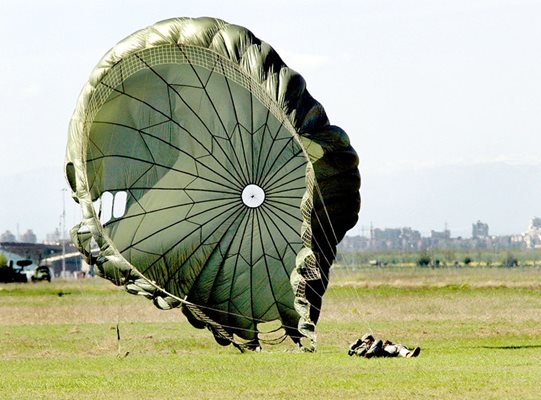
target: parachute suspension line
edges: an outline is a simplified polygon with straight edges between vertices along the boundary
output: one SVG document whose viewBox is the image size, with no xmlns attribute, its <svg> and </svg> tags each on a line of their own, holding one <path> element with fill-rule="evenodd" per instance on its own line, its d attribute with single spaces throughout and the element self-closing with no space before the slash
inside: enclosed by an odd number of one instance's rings
<svg viewBox="0 0 541 400">
<path fill-rule="evenodd" d="M 211 311 L 222 312 L 224 310 L 213 309 L 209 307 L 199 306 L 166 292 L 135 269 L 130 269 L 127 276 L 123 276 L 120 269 L 114 268 L 107 271 L 113 275 L 106 277 L 116 282 L 124 282 L 127 291 L 133 294 L 142 295 L 152 300 L 157 307 L 163 309 L 169 309 L 182 304 L 187 308 L 200 320 L 204 322 L 207 326 L 215 335 L 228 341 L 243 353 L 245 349 L 253 349 L 252 343 L 244 343 L 236 340 L 225 328 L 229 328 L 233 330 L 239 330 L 238 327 L 224 325 L 216 322 L 206 315 L 201 309 L 207 309 Z M 125 314 L 123 300 L 117 306 L 116 326 L 117 342 L 117 357 L 125 357 L 130 351 L 126 351 L 124 355 L 121 354 L 121 341 L 120 328 L 121 320 L 120 316 Z M 243 329 L 252 333 L 257 333 L 257 330 L 253 330 Z M 102 262 L 106 262 L 106 257 L 100 257 Z M 238 314 L 239 317 L 246 317 Z M 135 274 L 138 278 L 134 279 Z"/>
<path fill-rule="evenodd" d="M 126 342 L 122 340 L 123 336 L 121 334 L 121 325 L 124 321 L 124 319 L 120 317 L 126 315 L 125 306 L 125 301 L 123 298 L 119 298 L 116 307 L 116 323 L 115 327 L 116 337 L 116 343 L 117 347 L 116 350 L 117 354 L 117 358 L 125 358 L 129 354 L 132 349 L 128 350 L 124 349 L 124 352 L 122 352 L 122 347 Z M 117 279 L 121 279 L 119 271 L 115 270 L 115 274 Z"/>
<path fill-rule="evenodd" d="M 325 212 L 326 217 L 332 232 L 335 244 L 336 243 L 340 242 L 339 241 L 336 234 L 330 215 L 329 215 L 327 207 L 325 203 L 325 200 L 318 183 L 315 179 L 314 185 L 316 189 L 323 207 L 323 209 Z M 324 231 L 324 235 L 327 241 L 327 244 L 331 245 L 331 243 L 326 233 Z M 317 215 L 318 221 L 318 222 L 322 222 L 321 221 Z"/>
<path fill-rule="evenodd" d="M 241 318 L 250 318 L 243 315 L 210 307 L 190 303 L 177 298 L 181 302 L 201 320 L 205 322 L 208 326 L 212 327 L 212 331 L 221 337 L 231 341 L 242 347 L 242 343 L 234 341 L 229 333 L 222 328 L 230 328 L 237 331 L 241 330 L 243 331 L 257 333 L 257 330 L 229 326 L 223 323 L 217 323 L 201 311 L 203 308 L 204 309 L 218 313 L 222 313 L 230 315 L 235 315 Z M 161 308 L 168 307 L 172 304 L 170 300 L 163 302 L 159 298 L 154 298 L 155 302 Z M 272 340 L 262 340 L 263 343 L 274 343 L 283 341 L 287 337 L 284 333 L 283 337 Z M 132 285 L 128 285 L 128 291 L 132 293 L 138 290 Z M 157 289 L 160 289 L 160 288 L 149 281 L 141 274 L 141 277 Z M 258 319 L 252 317 L 251 319 L 255 322 L 266 322 L 266 321 Z M 297 327 L 288 326 L 283 324 L 284 328 L 294 329 Z M 166 293 L 171 297 L 176 298 L 176 296 L 174 296 L 161 289 L 161 292 Z M 269 220 L 275 225 L 274 219 Z M 144 286 L 139 281 L 138 286 Z M 196 308 L 200 312 L 194 312 Z M 146 291 L 149 291 L 148 286 Z"/>
<path fill-rule="evenodd" d="M 200 118 L 193 108 L 189 105 L 178 91 L 178 89 L 169 84 L 166 79 L 151 66 L 139 55 L 135 54 L 134 56 L 160 79 L 166 86 L 170 92 L 176 94 L 177 98 L 181 100 L 194 117 L 198 119 L 205 128 L 206 132 L 210 135 L 211 139 L 216 146 L 225 154 L 225 151 L 221 145 L 220 142 L 215 140 L 209 127 Z M 109 85 L 109 86 L 102 82 L 99 82 L 110 90 L 117 92 L 125 96 L 140 102 L 146 105 L 154 111 L 159 113 L 171 123 L 175 124 L 201 146 L 206 149 L 208 153 L 226 172 L 230 170 L 224 166 L 217 157 L 213 156 L 213 152 L 208 148 L 194 135 L 193 135 L 170 116 L 151 105 L 147 102 Z M 205 88 L 205 92 L 209 101 L 213 107 L 212 107 L 216 114 L 217 119 L 221 121 L 223 128 L 225 128 L 218 112 L 216 111 L 216 107 Z M 242 167 L 235 152 L 235 155 L 239 168 L 234 167 L 234 171 L 239 175 L 243 176 L 246 181 L 246 177 L 242 171 Z M 191 66 L 197 76 L 197 72 L 193 67 L 192 62 L 186 63 Z M 184 52 L 178 45 L 177 47 L 184 53 Z M 186 55 L 186 60 L 190 60 L 189 59 Z M 124 60 L 120 63 L 128 61 Z M 198 77 L 201 83 L 201 80 L 198 75 Z"/>
<path fill-rule="evenodd" d="M 222 164 L 218 158 L 214 157 L 212 151 L 204 146 L 204 144 L 194 135 L 183 127 L 177 122 L 172 118 L 170 118 L 166 114 L 155 109 L 154 107 L 150 106 L 153 111 L 160 112 L 163 117 L 167 117 L 169 122 L 175 125 L 187 134 L 207 151 L 210 156 L 214 158 L 214 160 L 223 170 L 227 172 L 228 168 Z M 119 90 L 115 88 L 109 88 L 113 91 L 125 96 L 133 100 L 139 101 L 146 105 L 147 103 L 137 98 Z M 184 155 L 188 157 L 193 158 L 197 163 L 201 163 L 201 161 L 196 159 L 192 156 L 186 152 L 177 147 L 167 143 L 167 145 L 178 151 Z M 230 179 L 236 180 L 234 175 L 230 172 L 230 178 L 226 178 L 222 177 L 227 182 L 232 182 Z M 127 128 L 132 129 L 138 131 L 142 131 L 142 129 L 133 128 L 128 126 Z M 109 122 L 105 122 L 105 124 L 114 125 L 119 125 L 114 123 Z M 207 179 L 198 175 L 193 176 L 201 179 Z M 242 181 L 238 181 L 237 185 L 242 185 Z M 88 159 L 88 162 L 96 161 L 93 159 Z M 153 165 L 158 165 L 160 164 L 153 163 Z M 200 164 L 206 167 L 206 164 Z M 186 171 L 182 171 L 180 172 L 186 173 Z M 114 156 L 119 157 L 119 154 Z M 106 86 L 105 84 L 101 83 L 102 85 Z M 154 136 L 149 134 L 148 136 Z M 99 158 L 95 159 L 99 161 Z M 237 172 L 236 168 L 234 171 Z M 224 151 L 223 149 L 220 150 Z"/>
<path fill-rule="evenodd" d="M 351 300 L 349 302 L 349 308 L 351 312 L 357 316 L 362 318 L 362 315 L 359 311 L 359 307 L 362 303 L 362 300 L 358 290 L 354 287 L 350 286 L 346 286 L 346 291 L 353 294 L 351 297 L 355 299 L 355 301 Z M 338 243 L 338 239 L 327 208 L 324 197 L 319 186 L 317 182 L 315 182 L 316 189 L 318 192 L 319 198 L 330 226 L 335 240 Z M 367 331 L 372 333 L 372 329 L 366 320 L 363 320 L 369 330 Z M 330 241 L 326 233 L 323 230 L 327 244 L 330 244 Z M 318 214 L 315 213 L 317 219 L 321 225 L 321 222 Z M 330 281 L 328 276 L 327 278 L 329 282 Z"/>
<path fill-rule="evenodd" d="M 242 331 L 250 333 L 260 333 L 257 329 L 241 328 L 217 322 L 203 312 L 203 310 L 235 316 L 241 318 L 251 319 L 255 322 L 267 322 L 264 320 L 250 317 L 237 313 L 222 310 L 202 305 L 195 304 L 169 293 L 151 281 L 135 269 L 131 269 L 128 278 L 121 275 L 121 271 L 113 268 L 114 280 L 118 282 L 123 282 L 128 292 L 133 294 L 142 295 L 152 300 L 157 307 L 163 309 L 168 309 L 176 307 L 182 304 L 210 329 L 215 335 L 224 339 L 230 342 L 238 349 L 242 352 L 246 349 L 254 350 L 253 344 L 249 342 L 242 342 L 235 339 L 234 337 L 227 329 L 234 331 Z M 286 339 L 288 335 L 284 335 L 273 340 L 261 340 L 259 342 L 273 344 L 279 343 Z M 117 326 L 120 326 L 120 318 L 122 305 L 120 303 L 117 314 Z M 284 325 L 283 323 L 282 328 L 296 329 L 296 327 Z M 138 278 L 134 279 L 134 273 Z M 281 328 L 276 328 L 277 332 Z"/>
<path fill-rule="evenodd" d="M 231 334 L 222 328 L 229 328 L 238 331 L 240 330 L 258 333 L 258 331 L 254 329 L 248 329 L 225 325 L 222 323 L 217 323 L 203 313 L 194 311 L 202 306 L 198 306 L 193 303 L 189 308 L 198 318 L 206 323 L 213 332 L 219 336 L 232 342 L 237 347 L 242 350 L 245 344 L 234 340 Z M 113 280 L 119 282 L 123 280 L 118 269 L 114 269 L 114 276 Z M 284 333 L 283 337 L 272 340 L 266 340 L 261 342 L 270 343 L 282 342 L 287 337 Z M 215 312 L 224 312 L 221 310 L 208 307 L 202 307 Z M 164 305 L 159 298 L 155 298 L 157 303 L 162 303 L 158 306 L 162 309 Z M 288 326 L 283 323 L 283 328 L 295 329 L 296 327 Z M 264 320 L 260 320 L 252 318 L 252 320 L 259 322 L 265 322 Z M 248 318 L 245 316 L 237 313 L 236 315 L 243 318 Z M 129 292 L 133 292 L 133 285 L 128 290 Z M 269 220 L 274 224 L 274 220 Z M 120 251 L 123 252 L 127 250 L 127 249 Z M 133 247 L 136 243 L 129 247 Z M 170 304 L 166 302 L 168 307 Z M 119 316 L 116 320 L 120 320 Z M 250 204 L 244 204 L 248 206 Z M 230 311 L 229 314 L 233 314 Z"/>
<path fill-rule="evenodd" d="M 167 254 L 171 251 L 178 245 L 187 237 L 191 234 L 196 232 L 202 227 L 207 224 L 202 224 L 202 225 L 194 229 L 183 237 L 182 237 L 170 246 L 170 248 L 163 251 L 163 254 L 152 263 L 147 266 L 145 270 L 141 271 L 143 274 L 151 268 L 161 260 L 165 258 Z M 193 249 L 184 262 L 180 263 L 180 265 L 176 266 L 170 275 L 169 279 L 166 282 L 166 284 L 170 282 L 181 269 L 189 260 L 189 258 L 195 254 L 203 245 L 203 243 L 199 243 L 198 246 Z M 233 205 L 228 209 L 223 211 L 222 213 L 231 212 L 230 216 L 232 219 L 235 215 L 235 219 L 231 222 L 230 227 L 236 222 L 236 219 L 242 215 L 242 209 L 235 203 L 229 203 Z M 220 227 L 216 227 L 213 232 L 212 230 L 204 240 L 208 240 Z"/>
<path fill-rule="evenodd" d="M 198 114 L 179 92 L 177 88 L 172 85 L 151 66 L 147 62 L 143 60 L 136 54 L 135 54 L 147 67 L 151 71 L 167 86 L 167 88 L 177 95 L 177 98 L 179 98 L 196 119 L 203 125 L 206 131 L 212 139 L 213 135 L 212 131 Z M 212 105 L 217 117 L 222 124 L 222 127 L 225 127 L 207 90 L 200 76 L 184 50 L 178 43 L 177 48 L 182 55 L 188 60 L 188 64 L 196 76 L 208 99 Z M 235 169 L 236 173 L 244 178 L 244 180 L 248 180 L 247 176 L 244 173 L 236 152 L 234 152 L 235 157 L 240 169 Z M 189 133 L 193 140 L 197 142 L 206 149 L 203 143 L 197 138 Z M 217 146 L 220 147 L 221 151 L 225 153 L 219 142 L 216 141 Z M 220 165 L 220 161 L 215 157 L 214 158 Z M 207 149 L 207 150 L 211 155 L 213 153 Z M 171 122 L 176 122 L 172 119 L 171 117 Z"/>
<path fill-rule="evenodd" d="M 250 170 L 246 156 L 246 149 L 245 151 L 243 136 L 240 131 L 239 122 L 239 118 L 237 109 L 232 91 L 231 83 L 229 81 L 224 75 L 223 79 L 226 85 L 233 111 L 234 111 L 235 120 L 237 121 L 236 130 L 240 139 L 242 150 L 241 152 L 243 156 L 246 168 L 241 168 L 241 172 L 245 170 L 250 171 Z M 250 98 L 250 107 L 252 112 L 253 103 L 252 100 L 252 94 L 250 90 L 248 91 Z M 248 175 L 246 178 L 246 182 L 251 182 L 253 178 Z M 234 154 L 237 159 L 239 158 L 235 150 Z M 253 123 L 253 117 L 249 120 Z M 239 165 L 242 164 L 238 160 Z"/>
<path fill-rule="evenodd" d="M 209 329 L 216 335 L 228 341 L 232 344 L 243 353 L 246 345 L 242 343 L 237 342 L 234 338 L 232 334 L 225 330 L 222 324 L 217 323 L 200 310 L 201 309 L 197 306 L 185 303 L 185 307 L 198 319 L 206 324 Z"/>
<path fill-rule="evenodd" d="M 150 238 L 160 232 L 186 221 L 188 219 L 183 219 L 174 221 L 157 231 L 153 232 L 147 236 L 140 238 L 137 242 L 133 243 L 126 248 L 121 251 L 122 253 L 131 248 L 133 248 L 138 244 Z M 147 267 L 147 269 L 153 266 L 176 246 L 181 243 L 183 239 L 196 232 L 202 227 L 210 223 L 210 221 L 196 227 L 191 231 L 187 233 L 184 237 L 179 240 L 171 245 L 160 257 Z M 218 209 L 224 207 L 229 207 L 221 212 L 225 213 L 235 211 L 239 211 L 239 206 L 235 202 L 231 202 L 215 208 Z M 200 212 L 202 213 L 192 215 L 191 218 L 196 217 L 204 212 Z"/>
<path fill-rule="evenodd" d="M 253 350 L 253 344 L 237 341 L 234 337 L 227 329 L 234 331 L 244 331 L 250 333 L 270 333 L 278 331 L 283 328 L 296 329 L 296 327 L 284 325 L 269 332 L 260 332 L 257 330 L 237 327 L 215 322 L 212 318 L 205 314 L 203 310 L 219 313 L 231 314 L 241 318 L 249 318 L 244 315 L 238 314 L 202 305 L 193 304 L 185 299 L 182 299 L 162 289 L 143 275 L 134 269 L 130 270 L 129 277 L 122 276 L 120 270 L 115 269 L 111 272 L 115 275 L 114 279 L 119 282 L 123 281 L 127 291 L 130 293 L 143 296 L 153 300 L 154 304 L 159 308 L 166 309 L 177 307 L 182 304 L 185 307 L 199 319 L 204 322 L 211 331 L 218 336 L 230 342 L 242 352 L 246 349 Z M 118 337 L 120 333 L 121 315 L 124 315 L 123 306 L 123 301 L 117 307 L 117 315 L 116 319 L 117 333 Z M 283 342 L 288 336 L 284 334 L 276 339 L 266 340 L 260 340 L 262 343 L 275 344 Z M 120 340 L 117 336 L 117 350 L 121 348 L 121 341 L 122 337 L 120 335 Z M 266 322 L 265 320 L 253 319 L 256 322 Z M 130 351 L 126 351 L 126 356 Z"/>
<path fill-rule="evenodd" d="M 227 132 L 227 130 L 219 112 L 207 89 L 205 84 L 198 73 L 193 63 L 189 61 L 188 64 L 196 76 L 208 99 L 217 118 L 220 123 L 223 130 Z M 172 89 L 188 108 L 192 113 L 206 129 L 211 138 L 225 155 L 227 153 L 222 147 L 219 141 L 215 140 L 212 131 L 193 108 L 186 101 L 176 88 L 172 88 Z M 242 167 L 236 151 L 232 151 L 238 166 L 238 170 L 235 166 L 235 172 L 238 176 L 242 177 L 244 182 L 248 182 L 250 180 L 248 176 L 246 176 Z M 190 60 L 186 52 L 181 46 L 177 44 L 178 49 L 186 59 Z M 228 85 L 228 91 L 232 97 L 231 90 Z M 234 103 L 232 102 L 233 109 L 235 109 Z M 225 79 L 227 86 L 229 82 Z M 171 86 L 168 82 L 167 86 Z M 219 62 L 222 60 L 218 58 Z M 223 65 L 221 69 L 224 69 Z"/>
<path fill-rule="evenodd" d="M 231 173 L 223 166 L 224 171 L 228 173 L 230 177 L 226 177 L 215 169 L 211 168 L 208 164 L 195 157 L 181 148 L 150 133 L 144 130 L 155 127 L 152 125 L 148 127 L 139 129 L 128 125 L 115 122 L 105 121 L 94 121 L 93 124 L 111 126 L 136 131 L 143 137 L 154 140 L 191 159 L 195 163 L 208 169 L 222 179 L 220 182 L 202 176 L 193 174 L 186 170 L 183 170 L 172 168 L 166 165 L 160 165 L 156 160 L 152 160 L 152 163 L 146 160 L 133 157 L 131 159 L 138 161 L 147 163 L 158 166 L 170 168 L 175 171 L 182 172 L 183 174 L 190 175 L 196 178 L 219 184 L 229 183 L 234 186 L 225 186 L 232 190 L 236 190 L 244 184 L 236 176 Z M 119 155 L 114 155 L 106 156 L 103 154 L 98 157 L 87 159 L 87 162 L 97 161 L 104 158 L 113 156 L 120 157 Z M 193 137 L 190 132 L 186 131 L 189 136 Z"/>
<path fill-rule="evenodd" d="M 240 328 L 216 322 L 201 310 L 207 310 L 213 312 L 236 316 L 240 318 L 246 318 L 251 319 L 255 322 L 267 322 L 264 320 L 251 317 L 240 314 L 222 310 L 202 305 L 198 305 L 179 298 L 167 292 L 156 285 L 140 274 L 141 278 L 156 289 L 160 293 L 168 295 L 169 299 L 163 300 L 162 296 L 154 297 L 149 287 L 143 289 L 153 298 L 156 305 L 161 308 L 168 308 L 172 305 L 171 298 L 175 299 L 183 304 L 200 320 L 207 324 L 212 331 L 219 336 L 229 341 L 242 351 L 247 345 L 234 339 L 232 335 L 223 328 L 228 328 L 237 331 L 243 331 L 251 333 L 260 333 L 255 329 Z M 129 293 L 139 292 L 140 295 L 144 286 L 145 286 L 141 280 L 137 280 L 140 282 L 126 284 Z M 268 343 L 272 344 L 281 342 L 286 339 L 287 335 L 285 334 L 280 337 L 273 340 L 261 340 L 262 343 Z M 283 324 L 281 328 L 296 329 L 297 327 L 290 326 Z M 274 224 L 274 219 L 269 220 Z M 118 270 L 114 271 L 118 276 Z"/>
<path fill-rule="evenodd" d="M 261 223 L 260 218 L 260 213 L 256 213 L 257 222 L 259 227 L 264 226 L 268 233 L 271 240 L 272 245 L 277 254 L 280 252 L 272 235 L 270 229 L 266 222 L 261 214 L 261 219 L 263 219 L 263 223 Z M 269 288 L 271 292 L 273 298 L 277 299 L 278 297 L 276 293 L 271 275 L 270 267 L 268 263 L 267 257 L 264 257 L 265 270 L 266 270 L 268 282 L 269 282 Z M 259 234 L 260 244 L 262 248 L 266 247 L 263 241 L 263 234 Z M 276 307 L 280 316 L 280 320 L 283 321 L 281 309 L 276 305 Z M 286 276 L 289 276 L 282 263 L 280 263 L 284 269 Z M 284 332 L 283 338 L 281 341 L 285 340 L 286 336 Z"/>
<path fill-rule="evenodd" d="M 163 289 L 134 269 L 130 273 L 130 277 L 125 284 L 126 288 L 129 293 L 143 296 L 153 300 L 154 304 L 159 308 L 165 310 L 182 306 L 188 309 L 197 319 L 201 321 L 216 335 L 230 342 L 242 352 L 246 349 L 253 350 L 254 343 L 238 341 L 228 330 L 236 332 L 243 331 L 249 333 L 270 333 L 277 332 L 283 328 L 294 329 L 298 328 L 295 326 L 290 326 L 283 324 L 279 328 L 266 332 L 260 332 L 256 329 L 244 328 L 217 322 L 206 314 L 205 310 L 219 314 L 232 315 L 244 319 L 248 319 L 258 323 L 263 323 L 267 321 L 242 315 L 238 313 L 223 310 L 203 305 L 195 304 L 187 300 L 170 293 Z M 258 339 L 259 342 L 273 344 L 280 343 L 288 337 L 285 334 L 275 339 L 267 340 Z"/>
</svg>

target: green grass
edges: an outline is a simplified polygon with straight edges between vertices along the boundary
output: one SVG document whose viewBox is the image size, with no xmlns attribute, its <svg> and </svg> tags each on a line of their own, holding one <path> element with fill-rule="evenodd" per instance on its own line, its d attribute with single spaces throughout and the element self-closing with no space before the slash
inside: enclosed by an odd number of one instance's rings
<svg viewBox="0 0 541 400">
<path fill-rule="evenodd" d="M 360 265 L 368 266 L 370 262 L 376 260 L 389 266 L 415 266 L 421 255 L 429 256 L 432 261 L 439 260 L 441 266 L 446 265 L 452 266 L 455 262 L 463 266 L 466 258 L 470 259 L 472 267 L 486 266 L 501 267 L 511 257 L 517 261 L 520 266 L 541 266 L 541 249 L 509 249 L 496 247 L 484 249 L 479 248 L 469 249 L 434 248 L 422 251 L 410 251 L 397 250 L 350 252 L 339 252 L 337 256 L 337 263 L 343 266 Z"/>
<path fill-rule="evenodd" d="M 314 354 L 290 352 L 291 345 L 266 346 L 261 353 L 240 353 L 232 347 L 219 347 L 208 331 L 193 329 L 177 311 L 158 311 L 145 299 L 129 295 L 103 280 L 0 286 L 0 399 L 234 399 L 243 398 L 284 399 L 329 398 L 352 399 L 539 399 L 541 375 L 541 275 L 538 269 L 460 271 L 466 275 L 448 270 L 432 271 L 428 274 L 402 269 L 367 269 L 351 273 L 337 273 L 327 294 L 318 329 L 318 352 Z M 348 344 L 366 331 L 413 346 L 422 346 L 421 356 L 416 359 L 360 359 L 346 356 Z M 117 325 L 122 339 L 117 341 Z"/>
</svg>

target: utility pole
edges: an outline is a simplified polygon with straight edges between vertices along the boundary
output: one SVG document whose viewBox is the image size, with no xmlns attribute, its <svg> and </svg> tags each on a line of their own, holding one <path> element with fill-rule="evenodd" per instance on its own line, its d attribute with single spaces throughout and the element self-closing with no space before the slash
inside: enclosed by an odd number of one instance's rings
<svg viewBox="0 0 541 400">
<path fill-rule="evenodd" d="M 62 248 L 62 270 L 61 275 L 64 279 L 65 278 L 66 268 L 65 255 L 66 251 L 65 246 L 65 220 L 66 216 L 65 205 L 65 196 L 66 188 L 62 188 L 62 201 L 63 207 L 61 217 L 61 235 L 60 233 L 61 239 L 60 237 Z"/>
</svg>

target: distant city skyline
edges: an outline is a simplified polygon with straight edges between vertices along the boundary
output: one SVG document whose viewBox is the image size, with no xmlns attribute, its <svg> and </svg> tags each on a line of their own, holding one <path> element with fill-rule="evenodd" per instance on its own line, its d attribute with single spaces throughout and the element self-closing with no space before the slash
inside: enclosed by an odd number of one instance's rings
<svg viewBox="0 0 541 400">
<path fill-rule="evenodd" d="M 490 224 L 480 220 L 472 222 L 470 229 L 471 235 L 455 235 L 446 223 L 442 229 L 436 228 L 425 231 L 420 230 L 413 226 L 378 226 L 371 224 L 367 226 L 361 225 L 350 231 L 345 235 L 350 237 L 359 236 L 372 239 L 373 231 L 408 230 L 418 232 L 423 236 L 431 236 L 443 234 L 447 235 L 451 238 L 462 238 L 466 239 L 484 236 L 488 237 L 493 236 L 510 236 L 524 234 L 528 232 L 534 226 L 541 228 L 541 218 L 534 216 L 528 222 L 523 232 L 515 233 L 494 234 L 490 232 Z M 43 237 L 37 236 L 32 227 L 17 231 L 13 231 L 9 229 L 0 230 L 0 242 L 4 242 L 17 241 L 33 243 L 51 243 L 58 242 L 64 235 L 64 239 L 69 239 L 69 231 L 62 235 L 60 225 L 47 232 Z M 9 237 L 13 236 L 13 240 Z"/>
<path fill-rule="evenodd" d="M 472 224 L 472 237 L 453 237 L 448 229 L 441 231 L 432 230 L 429 235 L 423 235 L 418 231 L 410 227 L 378 229 L 372 227 L 368 236 L 346 236 L 338 246 L 341 251 L 393 251 L 398 250 L 407 252 L 433 248 L 446 249 L 526 249 L 541 249 L 541 218 L 532 218 L 526 231 L 520 234 L 506 235 L 490 235 L 489 225 L 479 220 Z"/>
<path fill-rule="evenodd" d="M 490 231 L 490 224 L 480 220 L 472 222 L 470 229 L 470 234 L 465 236 L 453 234 L 453 231 L 450 229 L 448 224 L 444 224 L 443 228 L 436 228 L 425 231 L 418 229 L 414 226 L 378 226 L 371 224 L 368 226 L 362 225 L 354 235 L 348 232 L 347 236 L 361 236 L 369 238 L 373 235 L 373 231 L 378 230 L 378 231 L 402 229 L 407 229 L 416 231 L 425 236 L 429 236 L 435 233 L 438 234 L 447 232 L 450 237 L 456 237 L 473 238 L 482 236 L 486 237 L 490 236 L 513 235 L 526 233 L 534 225 L 539 225 L 541 220 L 538 216 L 533 216 L 525 225 L 524 231 L 519 233 L 511 233 L 495 234 Z"/>
</svg>

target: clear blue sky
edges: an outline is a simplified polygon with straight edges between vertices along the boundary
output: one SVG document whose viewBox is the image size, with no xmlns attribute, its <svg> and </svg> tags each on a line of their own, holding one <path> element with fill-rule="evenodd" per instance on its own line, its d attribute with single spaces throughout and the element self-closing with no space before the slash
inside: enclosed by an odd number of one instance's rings
<svg viewBox="0 0 541 400">
<path fill-rule="evenodd" d="M 80 91 L 94 65 L 107 50 L 131 32 L 163 19 L 179 16 L 214 16 L 246 27 L 277 49 L 288 65 L 305 76 L 310 93 L 324 105 L 332 122 L 347 131 L 361 158 L 363 208 L 359 225 L 352 233 L 358 233 L 362 226 L 411 226 L 422 230 L 441 229 L 446 221 L 454 235 L 469 235 L 472 222 L 479 218 L 490 224 L 492 233 L 514 233 L 525 229 L 529 218 L 541 215 L 541 201 L 530 200 L 541 192 L 541 108 L 541 0 L 447 0 L 271 1 L 113 1 L 28 1 L 2 0 L 0 7 L 0 29 L 3 51 L 0 66 L 0 152 L 2 160 L 0 171 L 0 231 L 34 229 L 40 239 L 57 227 L 62 207 L 62 171 L 68 123 Z M 77 222 L 78 212 L 67 195 L 68 227 Z M 498 181 L 510 186 L 504 191 L 520 190 L 516 196 L 498 196 Z M 471 201 L 449 197 L 450 190 L 473 194 Z M 482 202 L 479 189 L 496 192 Z"/>
</svg>

